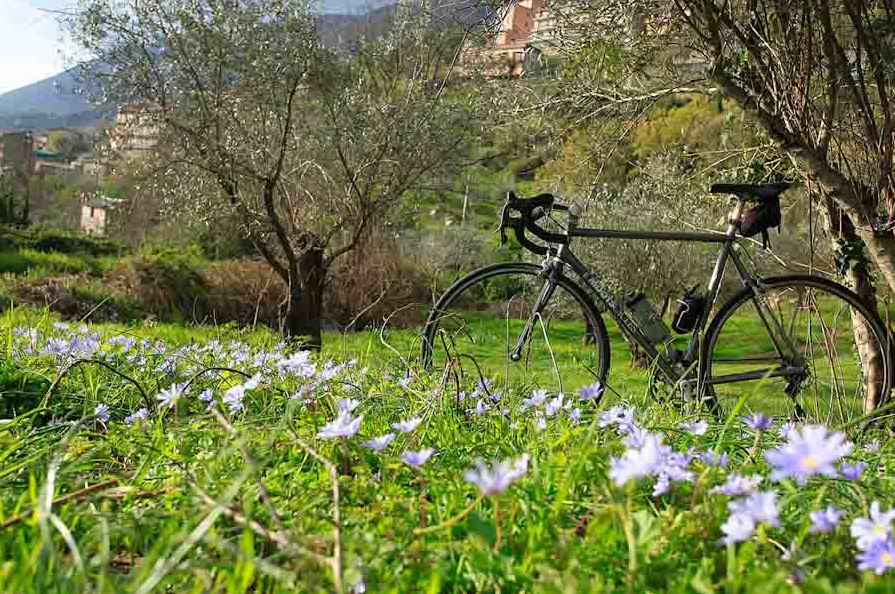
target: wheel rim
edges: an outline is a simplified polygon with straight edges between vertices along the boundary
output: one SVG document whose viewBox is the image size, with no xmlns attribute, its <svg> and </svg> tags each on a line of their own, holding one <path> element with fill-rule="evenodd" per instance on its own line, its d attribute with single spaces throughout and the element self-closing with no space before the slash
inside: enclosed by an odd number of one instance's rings
<svg viewBox="0 0 895 594">
<path fill-rule="evenodd" d="M 858 418 L 873 408 L 874 401 L 887 397 L 889 383 L 884 336 L 877 321 L 847 294 L 836 290 L 835 286 L 803 280 L 792 280 L 768 285 L 765 289 L 769 308 L 784 329 L 787 339 L 796 349 L 798 360 L 784 360 L 777 352 L 752 299 L 740 299 L 736 305 L 721 312 L 724 317 L 715 333 L 711 334 L 710 359 L 707 378 L 716 380 L 727 375 L 783 367 L 806 369 L 805 377 L 767 377 L 751 382 L 711 385 L 721 411 L 728 413 L 741 401 L 743 415 L 758 412 L 779 417 L 836 425 Z"/>
<path fill-rule="evenodd" d="M 536 325 L 519 361 L 512 361 L 509 355 L 515 346 L 544 282 L 538 275 L 539 267 L 519 264 L 511 268 L 500 268 L 473 275 L 455 291 L 449 292 L 427 323 L 424 354 L 432 369 L 443 374 L 446 381 L 464 391 L 475 388 L 481 378 L 490 381 L 488 392 L 500 394 L 509 389 L 524 391 L 543 389 L 553 394 L 561 392 L 569 394 L 581 386 L 604 378 L 608 365 L 608 346 L 602 321 L 592 307 L 567 279 L 561 282 Z"/>
</svg>

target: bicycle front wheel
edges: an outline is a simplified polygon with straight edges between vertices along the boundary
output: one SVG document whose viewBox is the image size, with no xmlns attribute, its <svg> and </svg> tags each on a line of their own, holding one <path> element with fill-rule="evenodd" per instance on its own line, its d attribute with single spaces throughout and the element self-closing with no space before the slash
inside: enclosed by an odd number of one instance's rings
<svg viewBox="0 0 895 594">
<path fill-rule="evenodd" d="M 888 398 L 892 382 L 887 333 L 877 314 L 866 307 L 854 293 L 841 285 L 823 278 L 811 276 L 788 276 L 762 280 L 764 305 L 747 288 L 737 294 L 719 310 L 706 333 L 706 377 L 707 389 L 722 413 L 730 413 L 735 403 L 742 401 L 744 414 L 758 412 L 779 417 L 834 425 L 856 419 L 871 411 Z M 754 381 L 729 381 L 751 376 Z"/>
<path fill-rule="evenodd" d="M 425 326 L 422 343 L 422 359 L 425 366 L 442 371 L 452 380 L 462 382 L 464 390 L 481 379 L 489 380 L 498 392 L 510 388 L 521 391 L 544 389 L 551 393 L 569 393 L 583 385 L 605 380 L 609 365 L 609 342 L 605 325 L 598 310 L 582 288 L 570 279 L 561 275 L 546 304 L 538 315 L 532 316 L 535 306 L 545 289 L 546 280 L 541 273 L 541 267 L 530 263 L 514 262 L 483 267 L 455 283 L 434 306 Z M 529 320 L 533 320 L 530 334 L 517 351 Z"/>
</svg>

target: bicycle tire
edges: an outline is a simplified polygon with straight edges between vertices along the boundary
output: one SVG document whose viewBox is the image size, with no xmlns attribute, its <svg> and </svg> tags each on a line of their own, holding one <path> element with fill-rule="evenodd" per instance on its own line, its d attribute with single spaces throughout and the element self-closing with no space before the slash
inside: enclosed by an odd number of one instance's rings
<svg viewBox="0 0 895 594">
<path fill-rule="evenodd" d="M 429 315 L 423 330 L 421 354 L 423 366 L 429 369 L 432 365 L 433 353 L 438 347 L 437 336 L 445 314 L 471 289 L 487 280 L 500 276 L 521 275 L 539 278 L 542 270 L 539 265 L 523 262 L 505 262 L 482 267 L 455 282 L 438 300 Z M 585 319 L 590 325 L 590 339 L 596 352 L 598 363 L 592 371 L 596 381 L 605 382 L 610 366 L 610 350 L 608 333 L 600 311 L 582 287 L 567 276 L 563 275 L 558 278 L 558 287 L 563 289 L 577 302 Z"/>
<path fill-rule="evenodd" d="M 762 279 L 761 284 L 765 289 L 779 291 L 785 288 L 791 292 L 801 287 L 823 291 L 841 300 L 846 305 L 851 317 L 857 312 L 864 319 L 872 333 L 882 359 L 883 373 L 877 384 L 881 395 L 875 406 L 883 404 L 890 396 L 893 378 L 891 359 L 891 344 L 890 335 L 877 313 L 869 309 L 853 291 L 838 283 L 822 277 L 810 275 L 788 275 Z M 722 360 L 717 354 L 719 338 L 723 335 L 725 326 L 743 306 L 753 303 L 754 295 L 751 289 L 745 287 L 729 299 L 717 312 L 708 326 L 702 352 L 704 367 L 702 378 L 707 382 L 705 394 L 705 398 L 710 409 L 717 414 L 722 410 L 715 388 L 710 382 L 713 377 L 713 367 Z M 799 402 L 792 398 L 795 402 L 796 412 L 800 406 L 804 416 L 805 412 L 804 402 Z M 833 368 L 833 378 L 835 381 L 835 365 L 840 361 L 836 361 L 829 367 Z M 803 305 L 797 304 L 795 310 L 804 309 Z M 827 329 L 821 325 L 820 330 L 826 333 Z M 862 372 L 860 358 L 857 366 Z M 814 310 L 819 309 L 815 301 Z M 782 398 L 790 397 L 783 393 Z M 850 316 L 847 323 L 851 325 Z"/>
</svg>

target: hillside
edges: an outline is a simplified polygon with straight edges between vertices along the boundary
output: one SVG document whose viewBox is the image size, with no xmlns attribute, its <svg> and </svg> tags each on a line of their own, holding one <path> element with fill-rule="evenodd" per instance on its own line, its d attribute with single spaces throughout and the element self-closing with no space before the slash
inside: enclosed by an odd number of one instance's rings
<svg viewBox="0 0 895 594">
<path fill-rule="evenodd" d="M 85 128 L 98 124 L 111 110 L 108 106 L 92 105 L 75 68 L 0 95 L 0 130 L 19 129 L 41 130 L 57 127 Z M 318 30 L 322 44 L 337 51 L 352 51 L 362 39 L 381 36 L 390 28 L 398 7 L 394 0 L 323 0 L 318 18 Z M 487 10 L 479 0 L 464 0 L 449 3 L 444 0 L 426 3 L 430 11 L 430 27 L 437 28 L 452 26 L 471 26 L 481 22 Z M 423 3 L 411 2 L 411 10 L 419 10 Z"/>
<path fill-rule="evenodd" d="M 0 129 L 30 129 L 39 130 L 55 127 L 88 127 L 100 122 L 107 110 L 100 106 L 92 105 L 77 78 L 76 71 L 72 69 L 62 73 L 0 95 Z"/>
</svg>

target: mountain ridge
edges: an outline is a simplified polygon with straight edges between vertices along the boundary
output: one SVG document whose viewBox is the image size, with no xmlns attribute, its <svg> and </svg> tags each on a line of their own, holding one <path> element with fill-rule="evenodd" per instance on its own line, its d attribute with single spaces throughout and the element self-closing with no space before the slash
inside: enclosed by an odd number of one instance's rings
<svg viewBox="0 0 895 594">
<path fill-rule="evenodd" d="M 0 130 L 32 130 L 38 132 L 55 127 L 88 128 L 102 124 L 116 110 L 111 104 L 99 105 L 91 103 L 79 79 L 78 68 L 72 68 L 58 74 L 7 92 L 0 94 Z M 352 12 L 330 12 L 325 10 L 317 15 L 319 36 L 323 44 L 337 50 L 350 51 L 361 39 L 370 35 L 377 36 L 384 33 L 391 24 L 397 10 L 397 0 L 364 0 L 364 9 Z M 434 0 L 439 12 L 467 12 L 474 16 L 480 9 L 478 0 L 462 0 L 458 3 L 446 4 L 447 0 Z M 333 7 L 338 5 L 339 0 L 329 0 L 329 5 Z M 357 0 L 344 0 L 351 4 Z M 462 6 L 464 10 L 458 10 L 455 6 Z"/>
</svg>

